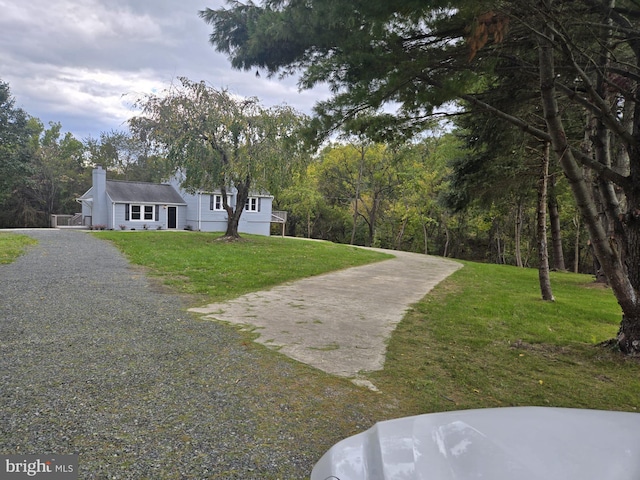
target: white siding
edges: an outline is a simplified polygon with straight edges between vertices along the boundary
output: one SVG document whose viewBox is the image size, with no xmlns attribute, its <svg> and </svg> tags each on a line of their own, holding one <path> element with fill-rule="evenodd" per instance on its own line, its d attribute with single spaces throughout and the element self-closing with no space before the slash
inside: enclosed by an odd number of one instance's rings
<svg viewBox="0 0 640 480">
<path fill-rule="evenodd" d="M 112 204 L 112 218 L 113 224 L 110 228 L 117 230 L 121 229 L 122 224 L 127 231 L 132 229 L 139 230 L 143 230 L 145 226 L 150 230 L 155 230 L 159 228 L 163 230 L 167 229 L 168 221 L 168 208 L 164 209 L 164 205 L 153 205 L 154 211 L 157 211 L 158 215 L 154 221 L 145 220 L 126 220 L 126 209 L 128 204 L 120 203 Z M 167 205 L 167 206 L 177 207 L 177 229 L 184 229 L 186 225 L 187 207 L 183 205 Z"/>
<path fill-rule="evenodd" d="M 272 197 L 261 196 L 259 197 L 260 207 L 260 211 L 256 212 L 248 211 L 245 210 L 242 214 L 239 225 L 239 231 L 246 233 L 270 236 L 270 226 L 272 207 Z"/>
<path fill-rule="evenodd" d="M 227 227 L 227 213 L 223 210 L 211 210 L 211 193 L 203 193 L 189 194 L 180 188 L 178 180 L 174 178 L 170 182 L 183 198 L 186 205 L 166 204 L 153 204 L 154 212 L 154 220 L 127 220 L 126 208 L 128 204 L 141 205 L 152 205 L 151 203 L 137 202 L 124 203 L 123 198 L 117 198 L 117 204 L 105 193 L 101 195 L 93 195 L 96 191 L 96 184 L 86 193 L 85 197 L 93 196 L 93 207 L 82 204 L 82 212 L 84 217 L 92 217 L 93 225 L 101 223 L 114 230 L 119 230 L 123 225 L 126 230 L 134 229 L 143 230 L 146 224 L 147 229 L 167 229 L 169 206 L 177 208 L 177 229 L 184 229 L 188 227 L 192 229 L 210 232 L 225 232 Z M 270 226 L 272 207 L 272 197 L 268 195 L 252 195 L 259 201 L 259 211 L 243 210 L 238 228 L 241 233 L 255 234 L 268 236 L 270 232 Z M 106 172 L 97 168 L 94 172 L 94 183 L 105 183 Z M 236 196 L 236 190 L 232 188 L 229 193 L 230 204 L 235 208 Z M 104 217 L 101 222 L 96 222 L 96 212 Z"/>
<path fill-rule="evenodd" d="M 211 195 L 217 194 L 203 193 L 190 194 L 182 190 L 179 190 L 187 205 L 188 214 L 187 212 L 186 223 L 193 229 L 208 232 L 222 232 L 226 231 L 227 225 L 227 215 L 226 211 L 216 210 L 211 210 Z M 272 197 L 268 196 L 260 196 L 260 212 L 243 211 L 238 228 L 240 233 L 255 234 L 269 236 L 272 206 Z M 230 192 L 230 204 L 235 207 L 236 197 L 236 191 Z"/>
</svg>

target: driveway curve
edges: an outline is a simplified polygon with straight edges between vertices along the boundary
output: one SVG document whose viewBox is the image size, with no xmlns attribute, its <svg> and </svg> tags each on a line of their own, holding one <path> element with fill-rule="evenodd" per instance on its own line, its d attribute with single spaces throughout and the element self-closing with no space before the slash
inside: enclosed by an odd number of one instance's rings
<svg viewBox="0 0 640 480">
<path fill-rule="evenodd" d="M 246 479 L 307 479 L 312 467 L 327 447 L 354 429 L 367 429 L 375 420 L 358 399 L 360 393 L 337 379 L 327 379 L 318 372 L 283 357 L 265 356 L 261 349 L 249 348 L 240 334 L 218 322 L 204 321 L 187 312 L 181 297 L 158 291 L 139 268 L 132 267 L 114 246 L 82 231 L 50 230 L 20 230 L 40 242 L 11 264 L 0 265 L 0 455 L 78 454 L 80 479 Z M 422 277 L 432 277 L 429 262 L 413 273 L 392 267 L 394 260 L 313 279 L 316 283 L 342 277 L 341 287 L 360 300 L 340 300 L 345 308 L 316 305 L 324 316 L 304 323 L 299 315 L 297 325 L 311 327 L 308 336 L 317 335 L 317 329 L 340 331 L 340 316 L 368 332 L 351 343 L 358 353 L 367 335 L 381 341 L 390 330 L 389 318 L 379 321 L 385 328 L 376 335 L 366 321 L 386 303 L 398 312 L 429 291 Z M 291 299 L 301 305 L 288 305 L 295 311 L 313 312 L 311 288 L 307 283 L 295 283 Z M 339 351 L 325 338 L 316 350 L 324 356 Z M 412 296 L 398 298 L 391 292 L 406 291 L 408 284 L 418 285 Z M 338 299 L 340 292 L 326 291 L 316 296 Z M 369 369 L 371 365 L 380 365 L 379 351 L 372 363 L 357 368 Z M 364 283 L 362 276 L 371 276 L 371 283 Z M 259 295 L 276 295 L 276 289 Z M 403 284 L 403 288 L 391 288 L 393 283 Z M 356 313 L 344 316 L 345 309 Z M 342 408 L 331 413 L 336 404 Z"/>
<path fill-rule="evenodd" d="M 462 266 L 460 263 L 438 257 L 406 252 L 372 249 L 395 255 L 392 259 L 299 280 L 264 291 L 250 293 L 229 301 L 190 309 L 208 319 L 245 325 L 259 333 L 256 341 L 277 350 L 290 357 L 332 374 L 348 377 L 358 377 L 361 373 L 383 369 L 387 340 L 410 306 L 420 300 L 436 285 Z"/>
</svg>

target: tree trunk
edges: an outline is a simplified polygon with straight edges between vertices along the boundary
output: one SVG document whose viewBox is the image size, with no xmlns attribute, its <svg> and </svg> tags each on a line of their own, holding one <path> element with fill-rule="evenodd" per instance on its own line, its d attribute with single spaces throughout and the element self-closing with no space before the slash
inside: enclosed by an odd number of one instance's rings
<svg viewBox="0 0 640 480">
<path fill-rule="evenodd" d="M 640 148 L 636 145 L 631 149 L 630 156 L 632 160 L 630 166 L 631 188 L 626 193 L 628 211 L 616 223 L 614 231 L 617 242 L 611 241 L 612 246 L 622 245 L 618 254 L 626 268 L 627 278 L 631 285 L 634 301 L 631 308 L 625 306 L 629 301 L 625 297 L 624 304 L 620 301 L 623 312 L 623 318 L 617 338 L 618 345 L 623 352 L 629 353 L 640 354 L 640 301 L 638 297 L 640 290 Z M 634 138 L 640 138 L 640 127 L 636 121 L 634 127 Z M 636 119 L 640 118 L 640 102 L 636 103 Z"/>
<path fill-rule="evenodd" d="M 371 209 L 367 212 L 369 217 L 368 222 L 368 237 L 366 246 L 371 247 L 373 244 L 375 239 L 377 218 L 380 204 L 380 199 L 378 193 L 374 193 Z"/>
<path fill-rule="evenodd" d="M 537 225 L 538 243 L 539 265 L 539 280 L 542 298 L 544 301 L 555 301 L 551 288 L 547 242 L 546 213 L 547 193 L 549 158 L 550 149 L 548 141 L 545 145 L 542 161 L 541 172 L 538 184 L 538 200 Z"/>
<path fill-rule="evenodd" d="M 356 196 L 354 207 L 353 222 L 353 223 L 350 241 L 350 245 L 353 245 L 355 242 L 356 230 L 357 224 L 357 220 L 359 216 L 358 207 L 358 200 Z"/>
<path fill-rule="evenodd" d="M 565 271 L 566 267 L 564 258 L 559 210 L 557 197 L 555 192 L 556 180 L 556 176 L 552 175 L 549 179 L 548 206 L 552 240 L 553 262 L 553 268 L 557 271 Z"/>
<path fill-rule="evenodd" d="M 523 267 L 522 257 L 521 250 L 521 240 L 522 224 L 523 208 L 522 201 L 518 199 L 518 203 L 516 208 L 515 223 L 515 236 L 514 240 L 515 244 L 515 256 L 516 266 Z"/>
<path fill-rule="evenodd" d="M 354 206 L 353 223 L 351 238 L 350 243 L 352 246 L 355 242 L 355 237 L 356 233 L 357 221 L 359 214 L 358 204 L 360 193 L 360 189 L 362 178 L 364 165 L 365 151 L 364 153 L 364 146 L 361 151 L 361 156 L 358 173 L 358 177 L 356 182 L 356 186 Z"/>
<path fill-rule="evenodd" d="M 427 229 L 427 225 L 426 223 L 422 223 L 423 232 L 424 238 L 424 251 L 425 255 L 428 255 L 428 240 Z"/>
<path fill-rule="evenodd" d="M 504 249 L 503 244 L 501 240 L 501 236 L 500 225 L 497 218 L 493 220 L 493 224 L 495 227 L 495 231 L 494 235 L 497 253 L 496 251 L 496 264 L 505 264 Z"/>
<path fill-rule="evenodd" d="M 240 219 L 249 195 L 250 180 L 246 178 L 244 182 L 239 182 L 235 186 L 237 191 L 235 208 L 229 205 L 227 201 L 227 196 L 226 187 L 222 186 L 221 189 L 221 194 L 223 202 L 223 207 L 227 213 L 227 229 L 223 238 L 232 239 L 239 239 L 240 237 L 238 229 Z"/>
<path fill-rule="evenodd" d="M 402 243 L 408 219 L 406 216 L 402 221 L 399 232 L 398 233 L 395 240 L 395 249 L 397 250 L 401 250 Z"/>
<path fill-rule="evenodd" d="M 446 218 L 444 222 L 445 236 L 445 243 L 444 248 L 443 257 L 447 257 L 448 255 L 448 249 L 450 241 L 450 233 L 448 228 L 446 224 Z"/>
<path fill-rule="evenodd" d="M 579 273 L 580 255 L 580 232 L 581 228 L 580 215 L 576 215 L 574 219 L 574 224 L 576 228 L 574 247 L 574 273 Z"/>
<path fill-rule="evenodd" d="M 538 51 L 539 59 L 541 94 L 544 116 L 554 149 L 569 183 L 590 236 L 594 252 L 600 262 L 623 312 L 623 318 L 617 338 L 617 344 L 624 353 L 640 353 L 640 313 L 637 290 L 640 286 L 640 222 L 638 216 L 630 215 L 626 219 L 625 231 L 626 237 L 625 246 L 633 245 L 636 249 L 629 249 L 625 264 L 615 241 L 611 241 L 602 225 L 590 185 L 586 182 L 580 166 L 569 147 L 563 123 L 560 117 L 556 98 L 554 58 L 551 30 L 546 29 L 547 37 L 541 37 Z M 640 167 L 640 151 L 634 149 L 633 155 L 630 154 L 631 161 Z M 631 174 L 632 185 L 637 185 L 640 175 L 634 176 L 633 167 Z M 631 199 L 627 194 L 629 205 L 639 205 L 633 201 L 640 201 L 640 196 Z M 636 114 L 640 116 L 640 107 L 636 107 Z"/>
</svg>

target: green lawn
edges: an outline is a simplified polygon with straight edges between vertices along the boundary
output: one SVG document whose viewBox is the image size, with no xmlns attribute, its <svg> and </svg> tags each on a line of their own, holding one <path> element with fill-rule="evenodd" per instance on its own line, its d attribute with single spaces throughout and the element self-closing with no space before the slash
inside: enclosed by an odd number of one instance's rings
<svg viewBox="0 0 640 480">
<path fill-rule="evenodd" d="M 390 342 L 385 370 L 372 375 L 373 381 L 383 389 L 395 391 L 404 402 L 406 409 L 415 413 L 458 409 L 531 405 L 571 407 L 637 411 L 640 407 L 640 364 L 637 359 L 626 358 L 598 344 L 615 336 L 621 317 L 621 311 L 610 290 L 594 284 L 590 276 L 565 273 L 551 274 L 556 302 L 544 302 L 540 299 L 536 270 L 465 262 L 465 267 L 441 284 L 410 311 L 396 330 Z"/>
<path fill-rule="evenodd" d="M 37 244 L 37 241 L 25 235 L 17 234 L 9 232 L 0 232 L 0 264 L 7 264 L 13 262 L 17 257 L 23 253 L 29 245 Z"/>
<path fill-rule="evenodd" d="M 536 270 L 466 262 L 465 267 L 437 287 L 408 313 L 390 339 L 385 370 L 368 375 L 383 393 L 369 398 L 374 417 L 398 416 L 444 410 L 519 405 L 545 405 L 634 411 L 640 407 L 640 364 L 598 344 L 615 336 L 622 315 L 610 289 L 594 285 L 590 276 L 554 272 L 552 281 L 556 302 L 548 303 L 540 300 Z M 144 265 L 177 292 L 200 295 L 211 301 L 219 301 L 290 280 L 380 259 L 376 253 L 347 246 L 274 237 L 246 237 L 246 241 L 235 243 L 218 242 L 213 234 L 189 232 L 100 232 L 93 235 L 114 241 L 134 263 Z"/>
<path fill-rule="evenodd" d="M 219 241 L 220 234 L 193 232 L 131 232 L 105 231 L 93 233 L 96 237 L 112 241 L 121 249 L 132 263 L 148 267 L 152 275 L 160 277 L 163 283 L 181 293 L 195 295 L 212 302 L 223 301 L 250 292 L 268 288 L 288 281 L 385 259 L 388 255 L 355 247 L 324 242 L 313 242 L 290 238 L 254 236 L 246 235 L 238 242 Z"/>
</svg>

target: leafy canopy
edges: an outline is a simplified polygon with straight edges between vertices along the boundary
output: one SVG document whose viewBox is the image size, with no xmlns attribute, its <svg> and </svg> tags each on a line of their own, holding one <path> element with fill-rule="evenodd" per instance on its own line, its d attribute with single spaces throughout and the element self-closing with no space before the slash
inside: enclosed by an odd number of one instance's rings
<svg viewBox="0 0 640 480">
<path fill-rule="evenodd" d="M 302 124 L 304 118 L 289 107 L 281 106 L 268 109 L 261 106 L 256 98 L 239 98 L 224 90 L 218 90 L 202 82 L 194 82 L 182 77 L 179 85 L 175 85 L 162 95 L 149 95 L 137 103 L 143 114 L 130 120 L 132 131 L 151 143 L 166 155 L 173 170 L 182 170 L 186 175 L 183 186 L 195 190 L 202 189 L 211 191 L 215 188 L 249 186 L 259 189 L 275 190 L 302 158 L 296 133 Z"/>
<path fill-rule="evenodd" d="M 34 133 L 29 115 L 23 110 L 15 107 L 15 101 L 12 95 L 8 84 L 0 80 L 0 202 L 9 197 L 14 189 L 31 170 L 31 162 L 33 158 L 33 152 L 30 141 Z"/>
</svg>

